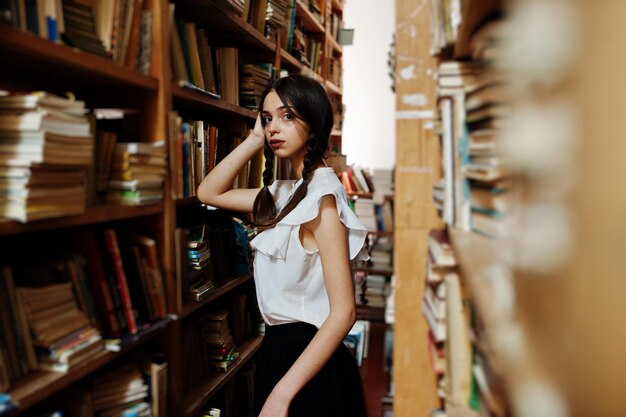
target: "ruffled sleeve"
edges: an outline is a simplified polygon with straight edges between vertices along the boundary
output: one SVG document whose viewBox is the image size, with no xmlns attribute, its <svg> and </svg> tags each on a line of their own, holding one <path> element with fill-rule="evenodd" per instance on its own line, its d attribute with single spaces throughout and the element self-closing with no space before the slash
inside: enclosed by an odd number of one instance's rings
<svg viewBox="0 0 626 417">
<path fill-rule="evenodd" d="M 292 229 L 295 227 L 315 219 L 318 215 L 322 197 L 326 195 L 334 195 L 339 217 L 348 230 L 349 255 L 351 260 L 366 260 L 370 258 L 364 247 L 365 240 L 367 236 L 367 230 L 350 208 L 345 191 L 339 182 L 328 181 L 324 179 L 314 185 L 313 181 L 309 186 L 308 194 L 290 213 L 273 228 L 264 231 L 257 235 L 250 243 L 257 250 L 270 257 L 285 259 Z"/>
</svg>

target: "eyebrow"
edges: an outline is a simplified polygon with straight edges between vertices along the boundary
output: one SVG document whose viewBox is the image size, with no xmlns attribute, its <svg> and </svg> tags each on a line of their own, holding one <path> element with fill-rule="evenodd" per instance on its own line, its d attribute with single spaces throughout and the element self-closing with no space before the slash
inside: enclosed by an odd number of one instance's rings
<svg viewBox="0 0 626 417">
<path fill-rule="evenodd" d="M 276 110 L 286 110 L 287 108 L 287 106 L 283 106 L 285 105 L 282 106 L 277 108 Z M 263 109 L 262 112 L 263 113 L 268 113 L 271 111 Z"/>
</svg>

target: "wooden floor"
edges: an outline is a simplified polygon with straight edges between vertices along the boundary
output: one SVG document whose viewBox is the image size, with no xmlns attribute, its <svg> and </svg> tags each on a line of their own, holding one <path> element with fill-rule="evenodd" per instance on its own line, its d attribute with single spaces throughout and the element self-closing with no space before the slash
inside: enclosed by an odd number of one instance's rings
<svg viewBox="0 0 626 417">
<path fill-rule="evenodd" d="M 385 323 L 381 322 L 371 322 L 368 358 L 364 359 L 360 369 L 364 387 L 368 415 L 367 417 L 382 417 L 382 405 L 381 401 L 382 397 L 386 395 L 388 386 L 388 377 L 384 370 L 384 345 Z"/>
</svg>

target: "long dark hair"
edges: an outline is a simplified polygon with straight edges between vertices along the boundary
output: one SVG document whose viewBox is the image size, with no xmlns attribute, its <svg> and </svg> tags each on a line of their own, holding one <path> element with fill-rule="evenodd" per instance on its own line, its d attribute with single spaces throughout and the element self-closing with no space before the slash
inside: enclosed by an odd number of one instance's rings
<svg viewBox="0 0 626 417">
<path fill-rule="evenodd" d="M 287 109 L 308 126 L 309 136 L 306 145 L 302 175 L 303 180 L 283 209 L 278 213 L 275 201 L 268 187 L 272 184 L 274 163 L 275 156 L 267 141 L 265 142 L 264 153 L 266 160 L 263 175 L 263 182 L 264 186 L 255 199 L 253 210 L 253 217 L 255 225 L 260 231 L 273 227 L 296 207 L 307 194 L 308 186 L 316 166 L 323 163 L 323 158 L 328 148 L 330 134 L 333 124 L 333 110 L 331 102 L 324 88 L 316 81 L 310 77 L 298 74 L 292 74 L 269 84 L 259 99 L 259 108 L 262 109 L 266 97 L 271 91 L 275 91 Z"/>
</svg>

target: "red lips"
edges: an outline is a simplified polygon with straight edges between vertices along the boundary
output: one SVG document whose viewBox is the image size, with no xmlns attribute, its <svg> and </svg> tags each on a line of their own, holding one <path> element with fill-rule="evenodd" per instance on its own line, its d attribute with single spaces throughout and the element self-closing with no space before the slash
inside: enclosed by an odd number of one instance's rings
<svg viewBox="0 0 626 417">
<path fill-rule="evenodd" d="M 279 140 L 274 139 L 269 141 L 270 146 L 274 148 L 281 146 L 284 142 L 285 141 Z"/>
</svg>

